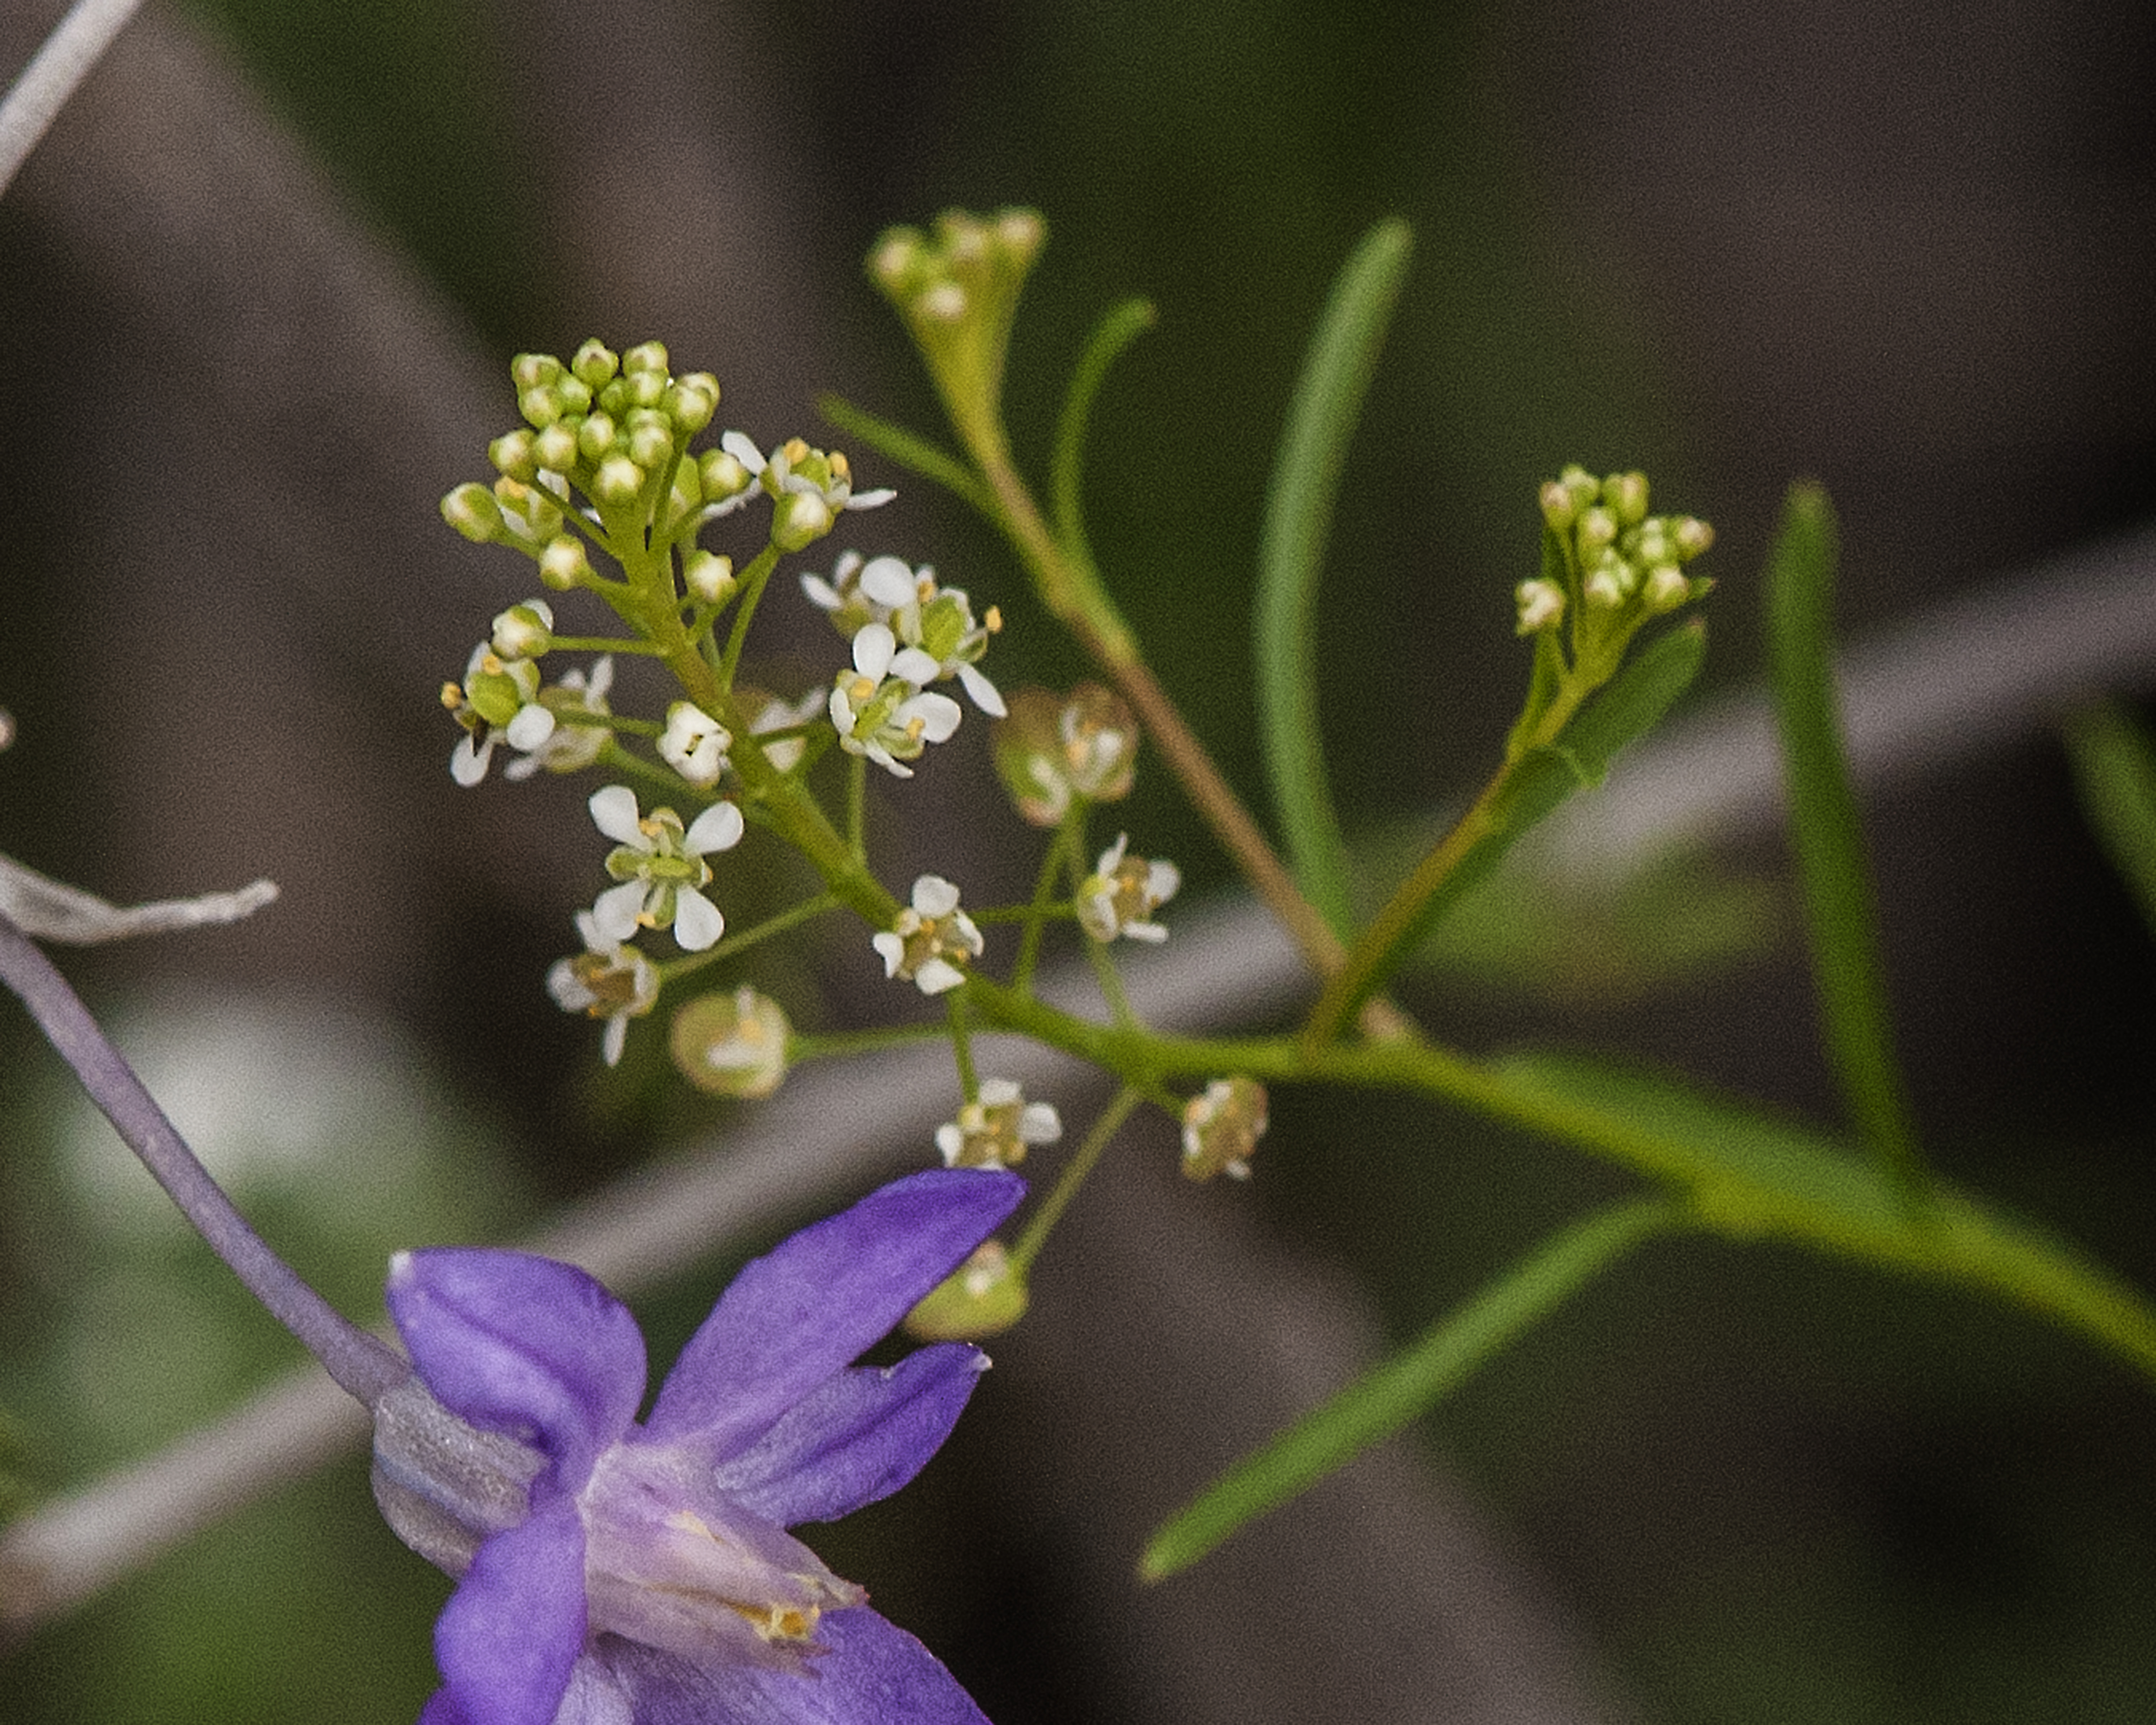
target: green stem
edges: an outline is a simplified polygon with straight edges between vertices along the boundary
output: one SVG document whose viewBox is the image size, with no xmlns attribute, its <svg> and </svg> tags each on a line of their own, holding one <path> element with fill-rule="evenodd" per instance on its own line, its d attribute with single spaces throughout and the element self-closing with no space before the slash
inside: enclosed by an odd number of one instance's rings
<svg viewBox="0 0 2156 1725">
<path fill-rule="evenodd" d="M 1057 1183 L 1040 1206 L 1009 1257 L 1014 1276 L 1023 1281 L 1072 1198 L 1096 1167 L 1111 1140 L 1133 1109 L 1144 1099 L 1137 1090 L 1125 1086 L 1096 1121 L 1059 1177 Z"/>
<path fill-rule="evenodd" d="M 946 995 L 947 1024 L 963 1099 L 969 1102 L 978 1099 L 979 1081 L 972 1055 L 965 987 L 961 986 Z"/>
<path fill-rule="evenodd" d="M 749 929 L 723 939 L 706 950 L 661 963 L 657 967 L 664 985 L 799 926 L 832 910 L 842 908 L 841 901 L 828 891 L 778 914 Z"/>
</svg>

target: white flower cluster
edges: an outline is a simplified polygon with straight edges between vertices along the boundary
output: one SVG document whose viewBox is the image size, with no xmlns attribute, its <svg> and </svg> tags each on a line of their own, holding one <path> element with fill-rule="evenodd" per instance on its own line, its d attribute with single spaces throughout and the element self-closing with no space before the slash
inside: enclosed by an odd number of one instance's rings
<svg viewBox="0 0 2156 1725">
<path fill-rule="evenodd" d="M 956 678 L 977 707 L 994 718 L 1005 715 L 1005 702 L 978 665 L 1002 620 L 993 607 L 978 622 L 963 589 L 941 588 L 927 567 L 915 570 L 895 556 L 864 560 L 851 552 L 839 558 L 831 579 L 805 574 L 803 590 L 851 640 L 852 670 L 838 673 L 827 706 L 841 747 L 905 778 L 928 743 L 945 741 L 957 730 L 963 712 L 957 701 L 929 685 Z"/>
</svg>

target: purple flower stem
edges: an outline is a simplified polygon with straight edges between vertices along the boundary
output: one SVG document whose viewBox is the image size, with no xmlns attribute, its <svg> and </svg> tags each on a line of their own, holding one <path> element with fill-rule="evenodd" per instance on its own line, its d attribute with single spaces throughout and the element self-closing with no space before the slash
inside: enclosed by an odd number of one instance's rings
<svg viewBox="0 0 2156 1725">
<path fill-rule="evenodd" d="M 215 1183 L 61 974 L 11 920 L 0 914 L 0 978 L 16 993 L 100 1109 L 201 1235 L 263 1305 L 314 1354 L 338 1385 L 369 1408 L 410 1373 L 410 1365 L 391 1348 L 340 1314 L 263 1241 Z"/>
</svg>

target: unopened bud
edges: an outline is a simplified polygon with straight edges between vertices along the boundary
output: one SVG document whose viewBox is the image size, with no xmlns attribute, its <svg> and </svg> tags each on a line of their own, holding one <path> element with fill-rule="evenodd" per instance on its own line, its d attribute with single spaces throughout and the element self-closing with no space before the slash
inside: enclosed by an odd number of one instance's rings
<svg viewBox="0 0 2156 1725">
<path fill-rule="evenodd" d="M 688 593 L 703 603 L 720 608 L 728 603 L 738 589 L 732 558 L 700 549 L 690 553 L 684 562 L 683 580 Z"/>
<path fill-rule="evenodd" d="M 706 451 L 698 462 L 701 486 L 706 499 L 715 502 L 728 500 L 747 490 L 753 481 L 753 475 L 737 458 L 723 449 Z"/>
<path fill-rule="evenodd" d="M 490 542 L 501 536 L 503 526 L 500 508 L 488 487 L 475 482 L 468 482 L 454 488 L 443 498 L 440 510 L 445 521 L 469 540 L 477 543 Z"/>
<path fill-rule="evenodd" d="M 1601 494 L 1604 503 L 1612 511 L 1622 527 L 1638 525 L 1646 516 L 1649 497 L 1648 480 L 1643 472 L 1635 471 L 1610 475 L 1604 483 Z"/>
<path fill-rule="evenodd" d="M 553 619 L 551 608 L 543 600 L 533 600 L 508 608 L 494 618 L 490 641 L 494 652 L 506 660 L 535 659 L 548 651 L 552 646 Z"/>
<path fill-rule="evenodd" d="M 494 439 L 489 445 L 489 458 L 500 473 L 527 484 L 534 481 L 538 466 L 534 454 L 534 435 L 529 429 L 520 429 Z"/>
<path fill-rule="evenodd" d="M 535 459 L 542 469 L 566 474 L 576 465 L 579 456 L 578 435 L 584 420 L 574 427 L 559 423 L 547 427 L 537 434 L 532 444 Z"/>
<path fill-rule="evenodd" d="M 706 995 L 683 1006 L 673 1020 L 670 1045 L 675 1064 L 691 1084 L 710 1094 L 737 1097 L 765 1097 L 778 1089 L 788 1070 L 791 1026 L 785 1014 L 776 1002 L 747 986 Z"/>
<path fill-rule="evenodd" d="M 1577 509 L 1572 493 L 1559 481 L 1546 481 L 1539 490 L 1539 504 L 1545 520 L 1554 531 L 1563 534 L 1571 527 L 1576 517 Z"/>
<path fill-rule="evenodd" d="M 829 507 L 819 493 L 811 492 L 786 492 L 776 501 L 770 535 L 772 542 L 784 552 L 799 552 L 829 531 L 834 521 Z"/>
<path fill-rule="evenodd" d="M 567 591 L 596 578 L 583 540 L 572 535 L 562 534 L 551 541 L 539 558 L 539 572 L 543 583 L 557 590 Z"/>
<path fill-rule="evenodd" d="M 578 350 L 571 362 L 571 370 L 591 389 L 597 390 L 604 387 L 618 372 L 620 364 L 619 357 L 593 336 L 587 340 Z"/>
<path fill-rule="evenodd" d="M 1591 563 L 1599 552 L 1614 543 L 1618 536 L 1619 528 L 1614 516 L 1609 510 L 1599 506 L 1584 510 L 1578 519 L 1576 535 L 1579 557 L 1584 563 Z"/>
<path fill-rule="evenodd" d="M 991 1240 L 980 1245 L 957 1271 L 922 1299 L 903 1322 L 906 1331 L 916 1338 L 929 1342 L 975 1340 L 1002 1332 L 1017 1322 L 1028 1308 L 1029 1293 L 1026 1281 L 999 1241 Z"/>
<path fill-rule="evenodd" d="M 1706 521 L 1688 516 L 1678 519 L 1671 526 L 1672 542 L 1680 561 L 1688 561 L 1702 554 L 1713 545 L 1714 535 L 1712 526 Z"/>
<path fill-rule="evenodd" d="M 669 357 L 666 347 L 656 341 L 649 341 L 638 345 L 627 351 L 621 357 L 621 371 L 624 376 L 654 373 L 664 377 L 668 372 Z"/>
<path fill-rule="evenodd" d="M 1675 564 L 1665 563 L 1648 569 L 1642 593 L 1644 603 L 1650 614 L 1660 614 L 1676 610 L 1691 598 L 1691 583 Z"/>
<path fill-rule="evenodd" d="M 556 357 L 542 353 L 528 352 L 517 354 L 512 360 L 511 368 L 511 377 L 520 393 L 548 385 L 562 374 L 562 363 Z"/>
<path fill-rule="evenodd" d="M 625 455 L 613 455 L 601 462 L 593 480 L 593 494 L 601 502 L 623 506 L 634 502 L 640 494 L 647 477 L 643 469 Z"/>
<path fill-rule="evenodd" d="M 674 454 L 675 442 L 670 430 L 663 424 L 647 421 L 635 426 L 629 433 L 627 447 L 630 458 L 648 470 L 654 470 L 665 465 Z"/>
<path fill-rule="evenodd" d="M 617 429 L 613 418 L 603 410 L 595 410 L 582 419 L 577 429 L 576 437 L 578 453 L 588 460 L 597 464 L 614 444 Z"/>
<path fill-rule="evenodd" d="M 1517 633 L 1523 636 L 1552 627 L 1562 619 L 1566 599 L 1563 588 L 1554 582 L 1537 578 L 1521 583 L 1515 592 L 1518 611 Z"/>
</svg>

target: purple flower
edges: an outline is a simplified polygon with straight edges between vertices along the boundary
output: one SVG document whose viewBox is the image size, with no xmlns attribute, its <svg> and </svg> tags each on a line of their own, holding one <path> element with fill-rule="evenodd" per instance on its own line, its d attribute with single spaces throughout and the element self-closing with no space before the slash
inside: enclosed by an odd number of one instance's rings
<svg viewBox="0 0 2156 1725">
<path fill-rule="evenodd" d="M 1016 1177 L 990 1170 L 946 1170 L 915 1174 L 798 1233 L 742 1271 L 690 1341 L 640 1425 L 646 1362 L 633 1316 L 593 1279 L 573 1266 L 506 1250 L 439 1249 L 398 1255 L 392 1265 L 388 1301 L 422 1384 L 377 1408 L 377 1494 L 402 1537 L 460 1581 L 435 1631 L 443 1682 L 421 1725 L 726 1725 L 786 1720 L 805 1725 L 984 1725 L 957 1681 L 917 1641 L 865 1607 L 864 1590 L 834 1574 L 786 1527 L 840 1517 L 906 1484 L 945 1439 L 988 1359 L 963 1343 L 927 1346 L 888 1368 L 848 1368 L 1008 1215 L 1024 1191 Z"/>
</svg>

